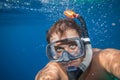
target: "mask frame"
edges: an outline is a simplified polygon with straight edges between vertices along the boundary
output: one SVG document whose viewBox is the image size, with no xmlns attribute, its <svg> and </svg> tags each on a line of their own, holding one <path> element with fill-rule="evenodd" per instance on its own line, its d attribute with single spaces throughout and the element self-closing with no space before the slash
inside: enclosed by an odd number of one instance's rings
<svg viewBox="0 0 120 80">
<path fill-rule="evenodd" d="M 85 55 L 84 45 L 84 41 L 80 38 L 78 37 L 74 37 L 76 38 L 69 38 L 57 41 L 53 42 L 48 44 L 46 48 L 46 54 L 50 61 L 59 62 L 69 62 L 70 60 L 74 60 L 79 58 Z M 64 41 L 68 42 L 66 41 L 72 41 L 76 42 L 77 45 L 79 49 L 78 55 L 76 56 L 71 55 L 70 53 L 64 50 L 63 53 L 64 51 L 68 53 L 67 55 L 66 53 L 66 57 L 64 54 L 64 57 L 62 52 L 62 57 L 61 55 L 58 59 L 54 59 L 53 55 L 54 56 L 57 55 L 54 47 L 54 44 L 58 42 L 66 42 Z M 65 58 L 69 58 L 67 57 L 71 58 L 69 60 L 65 60 Z M 74 52 L 74 54 L 75 54 L 75 53 Z"/>
</svg>

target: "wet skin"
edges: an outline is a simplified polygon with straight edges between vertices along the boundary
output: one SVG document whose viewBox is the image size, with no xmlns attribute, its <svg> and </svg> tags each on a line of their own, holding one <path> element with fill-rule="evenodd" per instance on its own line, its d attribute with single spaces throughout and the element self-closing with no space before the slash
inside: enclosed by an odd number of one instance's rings
<svg viewBox="0 0 120 80">
<path fill-rule="evenodd" d="M 91 63 L 86 71 L 86 72 L 83 73 L 79 78 L 79 80 L 113 80 L 111 76 L 110 78 L 110 74 L 114 75 L 115 76 L 120 79 L 120 50 L 112 49 L 105 49 L 103 50 L 95 48 L 94 50 L 93 48 L 93 57 Z M 60 63 L 54 62 L 50 62 L 41 70 L 40 70 L 36 76 L 36 80 L 68 80 L 68 77 L 66 71 L 66 67 L 71 66 L 76 66 L 76 67 L 80 64 L 83 59 L 84 58 L 81 58 L 74 60 L 67 63 Z M 64 39 L 69 38 L 79 37 L 75 30 L 68 30 L 65 35 L 61 37 L 58 35 L 54 33 L 52 37 L 50 38 L 50 42 L 52 42 Z"/>
</svg>

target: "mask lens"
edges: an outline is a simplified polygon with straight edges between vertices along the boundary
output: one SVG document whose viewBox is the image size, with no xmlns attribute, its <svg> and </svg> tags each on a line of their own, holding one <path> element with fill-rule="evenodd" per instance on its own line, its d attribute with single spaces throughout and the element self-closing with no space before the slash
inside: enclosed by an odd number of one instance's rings
<svg viewBox="0 0 120 80">
<path fill-rule="evenodd" d="M 63 40 L 57 41 L 48 45 L 47 48 L 47 54 L 49 58 L 55 60 L 59 59 L 62 55 L 63 52 L 66 51 L 70 54 L 69 55 L 73 56 L 75 59 L 80 57 L 83 56 L 83 45 L 81 40 L 79 39 L 81 38 L 67 38 L 69 39 L 65 39 Z"/>
</svg>

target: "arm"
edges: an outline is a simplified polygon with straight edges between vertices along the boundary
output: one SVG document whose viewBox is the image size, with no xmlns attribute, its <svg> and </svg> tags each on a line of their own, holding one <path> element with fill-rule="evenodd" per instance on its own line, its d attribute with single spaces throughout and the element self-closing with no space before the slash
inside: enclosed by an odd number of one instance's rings
<svg viewBox="0 0 120 80">
<path fill-rule="evenodd" d="M 112 74 L 120 79 L 120 50 L 112 49 L 106 49 L 102 51 L 99 53 L 99 59 L 100 63 L 104 68 L 105 70 Z"/>
<path fill-rule="evenodd" d="M 36 76 L 35 80 L 68 80 L 67 77 L 67 76 L 63 69 L 60 65 L 61 64 L 59 64 L 55 62 L 50 62 L 46 65 L 45 69 L 44 67 L 41 71 L 40 70 Z"/>
</svg>

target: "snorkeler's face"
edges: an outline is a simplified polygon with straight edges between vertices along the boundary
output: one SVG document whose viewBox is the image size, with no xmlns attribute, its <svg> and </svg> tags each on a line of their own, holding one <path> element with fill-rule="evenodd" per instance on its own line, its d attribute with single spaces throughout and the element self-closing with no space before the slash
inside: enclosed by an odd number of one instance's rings
<svg viewBox="0 0 120 80">
<path fill-rule="evenodd" d="M 50 41 L 51 43 L 57 41 L 66 39 L 70 38 L 74 38 L 78 37 L 79 39 L 79 36 L 77 32 L 73 29 L 69 29 L 71 30 L 67 30 L 64 35 L 60 36 L 55 33 L 51 35 L 53 36 L 50 38 Z M 59 57 L 62 53 L 63 50 L 64 52 L 64 50 L 70 53 L 73 52 L 78 52 L 77 49 L 78 51 L 78 46 L 76 44 L 72 44 L 72 42 L 69 44 L 62 44 L 62 45 L 59 43 L 55 45 L 60 48 L 57 48 L 56 52 L 59 53 Z M 78 59 L 70 61 L 64 64 L 66 66 L 64 67 L 71 66 L 77 66 L 81 63 L 82 59 L 83 58 L 78 58 Z"/>
</svg>

